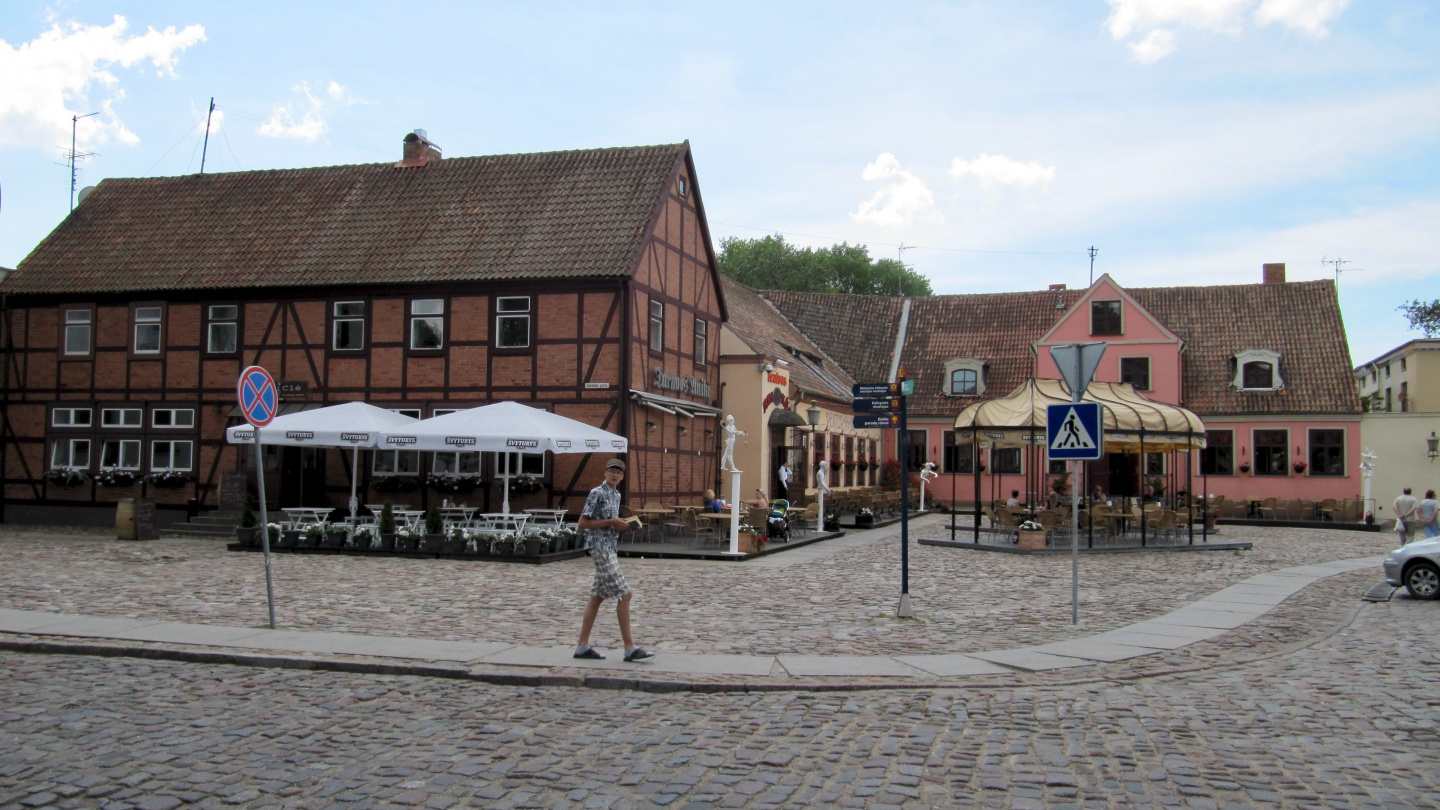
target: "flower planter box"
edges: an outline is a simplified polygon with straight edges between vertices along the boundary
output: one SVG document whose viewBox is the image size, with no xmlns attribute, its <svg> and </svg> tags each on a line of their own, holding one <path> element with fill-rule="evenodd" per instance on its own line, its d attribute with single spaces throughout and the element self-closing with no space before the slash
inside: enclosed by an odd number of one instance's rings
<svg viewBox="0 0 1440 810">
<path fill-rule="evenodd" d="M 827 518 L 824 522 L 824 530 L 827 532 L 835 532 L 840 530 L 840 524 L 837 516 L 836 518 Z"/>
<path fill-rule="evenodd" d="M 394 535 L 393 550 L 397 552 L 413 552 L 417 550 L 417 544 L 418 538 L 411 538 Z"/>
<path fill-rule="evenodd" d="M 245 528 L 236 528 L 237 540 L 240 545 L 247 547 L 256 547 L 260 546 L 260 531 L 258 527 L 253 527 Z"/>
<path fill-rule="evenodd" d="M 284 548 L 296 548 L 301 538 L 301 532 L 291 530 L 281 531 L 279 540 L 276 544 L 277 547 Z"/>
<path fill-rule="evenodd" d="M 393 534 L 381 534 L 377 535 L 379 541 L 378 546 L 372 542 L 371 549 L 379 551 L 393 551 L 397 535 Z"/>
<path fill-rule="evenodd" d="M 739 534 L 739 552 L 749 554 L 755 553 L 763 548 L 763 544 L 758 541 L 758 537 L 755 533 L 743 532 Z"/>
<path fill-rule="evenodd" d="M 858 528 L 869 528 L 873 527 L 874 521 L 874 515 L 862 516 L 857 515 L 855 518 L 855 526 Z"/>
<path fill-rule="evenodd" d="M 466 553 L 467 540 L 462 539 L 456 539 L 452 537 L 447 537 L 442 541 L 441 548 L 442 553 L 451 554 L 461 554 Z"/>
<path fill-rule="evenodd" d="M 348 532 L 344 530 L 339 531 L 327 531 L 322 541 L 322 546 L 328 548 L 346 548 L 348 541 Z"/>
<path fill-rule="evenodd" d="M 1020 530 L 1018 533 L 1018 545 L 1021 550 L 1043 550 L 1046 546 L 1046 531 L 1042 530 Z"/>
<path fill-rule="evenodd" d="M 524 542 L 524 555 L 531 557 L 538 557 L 548 549 L 549 541 L 537 539 L 529 539 Z"/>
<path fill-rule="evenodd" d="M 441 534 L 426 534 L 420 539 L 418 549 L 420 551 L 430 553 L 438 553 L 443 550 L 445 539 L 445 535 Z"/>
</svg>

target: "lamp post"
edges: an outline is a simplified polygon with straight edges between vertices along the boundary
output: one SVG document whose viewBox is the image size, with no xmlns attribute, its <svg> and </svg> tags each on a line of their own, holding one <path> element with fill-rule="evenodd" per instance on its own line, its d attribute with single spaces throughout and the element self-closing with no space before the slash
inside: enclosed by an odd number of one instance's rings
<svg viewBox="0 0 1440 810">
<path fill-rule="evenodd" d="M 1427 448 L 1427 457 L 1433 463 L 1440 455 L 1440 439 L 1434 430 L 1426 440 Z"/>
</svg>

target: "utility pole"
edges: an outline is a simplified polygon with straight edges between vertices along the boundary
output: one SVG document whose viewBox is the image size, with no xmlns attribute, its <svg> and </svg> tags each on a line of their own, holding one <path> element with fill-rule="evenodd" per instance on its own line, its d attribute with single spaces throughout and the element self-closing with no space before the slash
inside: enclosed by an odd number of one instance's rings
<svg viewBox="0 0 1440 810">
<path fill-rule="evenodd" d="M 76 134 L 78 127 L 78 120 L 100 114 L 97 111 L 83 116 L 78 115 L 72 116 L 72 145 L 67 155 L 70 172 L 70 210 L 73 211 L 75 203 L 76 179 L 76 162 L 97 154 L 92 152 L 80 153 L 76 152 Z"/>
<path fill-rule="evenodd" d="M 206 157 L 208 150 L 208 137 L 210 132 L 211 120 L 215 106 L 214 98 L 211 97 L 207 114 L 204 144 L 202 148 L 202 160 L 200 166 L 199 174 L 203 175 Z"/>
<path fill-rule="evenodd" d="M 1090 286 L 1093 286 L 1094 280 L 1094 267 L 1095 259 L 1099 249 L 1094 246 L 1088 248 L 1090 260 Z"/>
</svg>

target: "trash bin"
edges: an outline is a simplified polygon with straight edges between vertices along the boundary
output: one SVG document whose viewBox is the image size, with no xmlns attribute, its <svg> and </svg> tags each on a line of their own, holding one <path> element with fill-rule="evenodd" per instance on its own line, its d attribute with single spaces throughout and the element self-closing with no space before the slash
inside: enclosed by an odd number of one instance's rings
<svg viewBox="0 0 1440 810">
<path fill-rule="evenodd" d="M 117 503 L 116 518 L 115 522 L 118 539 L 127 540 L 137 540 L 134 516 L 134 499 L 122 499 Z"/>
</svg>

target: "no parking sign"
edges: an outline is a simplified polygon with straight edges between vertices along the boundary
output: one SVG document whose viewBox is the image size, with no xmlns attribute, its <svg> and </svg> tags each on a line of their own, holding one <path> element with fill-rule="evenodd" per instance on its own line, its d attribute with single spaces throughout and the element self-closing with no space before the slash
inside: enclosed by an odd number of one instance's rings
<svg viewBox="0 0 1440 810">
<path fill-rule="evenodd" d="M 278 395 L 274 380 L 266 370 L 258 366 L 249 366 L 241 373 L 237 386 L 237 398 L 243 414 L 248 422 L 257 427 L 268 425 L 274 418 L 278 409 Z"/>
</svg>

